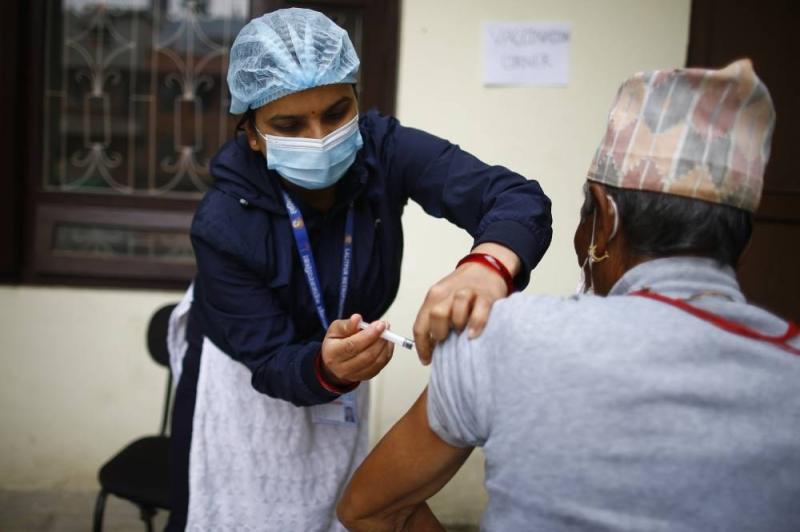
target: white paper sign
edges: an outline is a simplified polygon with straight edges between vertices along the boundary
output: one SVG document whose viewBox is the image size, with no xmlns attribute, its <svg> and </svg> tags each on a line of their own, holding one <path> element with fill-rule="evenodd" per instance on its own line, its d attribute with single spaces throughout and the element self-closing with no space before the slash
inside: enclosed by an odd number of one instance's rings
<svg viewBox="0 0 800 532">
<path fill-rule="evenodd" d="M 569 23 L 560 22 L 550 23 L 528 22 L 485 22 L 483 35 L 484 67 L 484 84 L 489 85 L 507 85 L 564 86 L 568 84 L 571 28 Z"/>
</svg>

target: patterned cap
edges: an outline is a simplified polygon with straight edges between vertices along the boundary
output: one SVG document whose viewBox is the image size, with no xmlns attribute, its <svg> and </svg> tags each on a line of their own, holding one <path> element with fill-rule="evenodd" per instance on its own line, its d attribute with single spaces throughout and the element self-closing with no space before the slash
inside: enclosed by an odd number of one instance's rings
<svg viewBox="0 0 800 532">
<path fill-rule="evenodd" d="M 589 180 L 621 188 L 654 191 L 724 204 L 754 212 L 758 207 L 762 193 L 764 171 L 769 157 L 775 114 L 771 98 L 765 85 L 756 75 L 749 60 L 743 58 L 720 70 L 711 70 L 694 68 L 639 73 L 622 83 L 610 112 L 606 133 L 595 155 L 587 176 Z"/>
</svg>

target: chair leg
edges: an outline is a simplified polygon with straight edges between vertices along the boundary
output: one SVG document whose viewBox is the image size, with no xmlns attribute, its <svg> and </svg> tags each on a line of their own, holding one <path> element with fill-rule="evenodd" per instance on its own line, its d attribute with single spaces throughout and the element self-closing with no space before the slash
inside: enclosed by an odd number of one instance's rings
<svg viewBox="0 0 800 532">
<path fill-rule="evenodd" d="M 140 510 L 140 516 L 142 520 L 145 523 L 147 532 L 153 532 L 153 525 L 152 520 L 157 511 L 149 507 L 143 506 L 139 506 Z"/>
<path fill-rule="evenodd" d="M 107 496 L 107 492 L 101 489 L 97 497 L 94 511 L 93 522 L 93 532 L 102 532 L 104 513 L 106 500 Z"/>
</svg>

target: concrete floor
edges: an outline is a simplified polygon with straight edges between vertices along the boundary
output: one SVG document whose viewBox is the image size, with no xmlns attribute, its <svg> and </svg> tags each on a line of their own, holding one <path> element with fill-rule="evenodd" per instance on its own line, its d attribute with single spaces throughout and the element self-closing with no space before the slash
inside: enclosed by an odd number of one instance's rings
<svg viewBox="0 0 800 532">
<path fill-rule="evenodd" d="M 79 492 L 45 491 L 24 492 L 0 490 L 0 532 L 86 532 L 91 531 L 96 492 Z M 145 532 L 144 524 L 139 517 L 138 508 L 126 501 L 109 496 L 107 500 L 104 522 L 104 532 Z M 165 525 L 167 517 L 166 512 L 159 512 L 154 519 L 154 529 L 160 531 Z M 448 532 L 477 532 L 477 526 L 447 526 Z"/>
<path fill-rule="evenodd" d="M 23 492 L 0 490 L 0 532 L 86 532 L 91 531 L 96 492 L 75 492 L 45 491 Z M 109 496 L 107 500 L 104 523 L 104 532 L 145 532 L 144 524 L 140 519 L 137 507 L 126 501 Z M 155 530 L 162 530 L 166 523 L 167 516 L 166 512 L 159 512 L 153 520 Z"/>
</svg>

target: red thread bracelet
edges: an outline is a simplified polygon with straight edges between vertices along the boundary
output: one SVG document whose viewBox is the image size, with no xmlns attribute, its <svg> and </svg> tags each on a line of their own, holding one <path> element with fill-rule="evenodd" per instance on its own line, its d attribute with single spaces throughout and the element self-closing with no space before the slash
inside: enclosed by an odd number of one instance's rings
<svg viewBox="0 0 800 532">
<path fill-rule="evenodd" d="M 466 263 L 472 262 L 481 264 L 498 273 L 504 279 L 507 289 L 507 295 L 511 294 L 514 290 L 513 279 L 508 269 L 498 259 L 491 255 L 483 253 L 470 253 L 459 261 L 457 265 L 457 268 Z"/>
<path fill-rule="evenodd" d="M 340 395 L 351 391 L 357 387 L 358 382 L 342 385 L 336 385 L 328 381 L 325 377 L 322 368 L 322 358 L 321 352 L 317 354 L 315 361 L 315 373 L 318 381 L 323 388 L 328 392 Z"/>
</svg>

